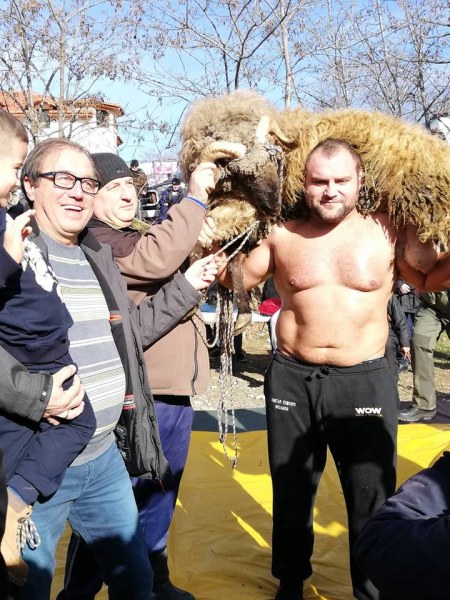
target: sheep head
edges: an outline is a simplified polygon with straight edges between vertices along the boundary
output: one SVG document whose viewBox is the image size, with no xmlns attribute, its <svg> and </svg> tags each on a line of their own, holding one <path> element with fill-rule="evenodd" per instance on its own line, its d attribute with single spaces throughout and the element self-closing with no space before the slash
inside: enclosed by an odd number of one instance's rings
<svg viewBox="0 0 450 600">
<path fill-rule="evenodd" d="M 202 100 L 193 105 L 182 127 L 182 143 L 181 162 L 186 180 L 193 168 L 202 161 L 214 161 L 221 170 L 221 177 L 210 196 L 208 210 L 216 224 L 216 237 L 219 242 L 226 241 L 245 230 L 255 221 L 260 221 L 261 225 L 254 239 L 258 239 L 268 226 L 279 218 L 280 213 L 284 170 L 284 154 L 282 145 L 290 143 L 282 133 L 280 113 L 259 95 L 249 92 L 237 92 L 230 95 Z"/>
</svg>

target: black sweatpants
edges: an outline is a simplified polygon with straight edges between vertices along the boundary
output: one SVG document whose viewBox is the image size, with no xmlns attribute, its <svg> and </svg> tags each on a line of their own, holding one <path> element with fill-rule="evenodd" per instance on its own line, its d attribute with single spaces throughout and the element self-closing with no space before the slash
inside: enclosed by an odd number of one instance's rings
<svg viewBox="0 0 450 600">
<path fill-rule="evenodd" d="M 285 581 L 300 582 L 312 574 L 310 559 L 313 547 L 313 509 L 318 484 L 325 465 L 328 445 L 334 458 L 343 490 L 347 509 L 350 547 L 350 563 L 354 596 L 359 600 L 373 600 L 379 598 L 378 591 L 353 561 L 352 551 L 354 540 L 371 515 L 395 491 L 396 475 L 396 446 L 398 393 L 384 357 L 345 368 L 304 363 L 276 351 L 265 377 L 265 388 L 269 457 L 273 489 L 273 552 L 272 571 L 274 576 Z"/>
</svg>

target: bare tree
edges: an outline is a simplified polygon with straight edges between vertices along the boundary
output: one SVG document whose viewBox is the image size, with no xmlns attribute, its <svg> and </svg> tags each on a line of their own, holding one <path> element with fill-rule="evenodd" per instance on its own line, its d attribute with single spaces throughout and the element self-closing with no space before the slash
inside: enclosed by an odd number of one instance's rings
<svg viewBox="0 0 450 600">
<path fill-rule="evenodd" d="M 448 66 L 449 62 L 448 23 L 444 18 L 449 4 L 443 0 L 399 0 L 391 2 L 372 0 L 365 2 L 338 0 L 329 1 L 327 19 L 311 16 L 308 29 L 316 40 L 316 48 L 311 64 L 311 73 L 315 76 L 305 96 L 313 106 L 335 107 L 346 106 L 363 107 L 380 110 L 397 116 L 428 124 L 433 113 L 449 109 L 450 94 Z"/>
<path fill-rule="evenodd" d="M 146 18 L 150 26 L 146 34 L 144 52 L 147 57 L 151 56 L 150 64 L 143 61 L 137 73 L 140 88 L 150 96 L 157 99 L 167 115 L 168 106 L 173 106 L 174 116 L 171 123 L 173 134 L 168 141 L 169 146 L 175 143 L 177 128 L 187 106 L 196 98 L 228 92 L 244 87 L 258 90 L 274 97 L 276 102 L 280 99 L 280 89 L 286 106 L 290 102 L 293 77 L 293 65 L 290 55 L 291 34 L 298 15 L 308 6 L 317 4 L 319 0 L 243 0 L 185 0 L 181 9 L 178 0 L 169 0 L 163 3 L 149 2 L 146 6 Z"/>
<path fill-rule="evenodd" d="M 60 136 L 63 132 L 63 122 L 67 115 L 67 108 L 69 104 L 73 122 L 77 119 L 76 101 L 82 98 L 87 102 L 91 96 L 101 100 L 100 83 L 106 80 L 129 79 L 128 61 L 133 52 L 133 42 L 139 34 L 139 29 L 141 25 L 139 3 L 128 3 L 117 0 L 8 0 L 0 9 L 0 31 L 2 35 L 3 49 L 0 53 L 0 89 L 12 99 L 27 116 L 33 138 L 37 137 L 41 128 L 45 97 L 57 106 Z M 43 99 L 37 107 L 34 102 L 34 93 L 42 94 Z M 86 102 L 80 102 L 78 111 L 86 107 Z M 20 91 L 22 95 L 13 95 L 12 91 Z"/>
</svg>

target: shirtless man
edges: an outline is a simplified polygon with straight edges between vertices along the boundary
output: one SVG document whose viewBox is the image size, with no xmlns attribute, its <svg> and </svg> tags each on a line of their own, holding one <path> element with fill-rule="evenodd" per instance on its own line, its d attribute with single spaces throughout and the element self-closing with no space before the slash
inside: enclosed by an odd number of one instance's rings
<svg viewBox="0 0 450 600">
<path fill-rule="evenodd" d="M 338 140 L 325 140 L 312 151 L 306 163 L 305 197 L 309 218 L 290 221 L 274 227 L 268 237 L 248 256 L 243 265 L 245 286 L 250 289 L 273 274 L 282 305 L 276 329 L 278 346 L 266 376 L 265 385 L 269 456 L 273 487 L 273 575 L 281 581 L 276 600 L 298 600 L 303 598 L 303 581 L 312 574 L 310 559 L 313 547 L 313 507 L 318 484 L 325 465 L 327 445 L 332 452 L 339 474 L 347 506 L 350 547 L 361 528 L 379 505 L 395 491 L 395 478 L 398 394 L 384 356 L 388 332 L 387 303 L 393 289 L 396 254 L 414 268 L 427 273 L 437 259 L 433 244 L 423 245 L 418 241 L 412 226 L 397 230 L 390 222 L 387 214 L 378 213 L 365 218 L 355 209 L 364 176 L 359 157 L 352 147 Z M 361 600 L 379 598 L 378 592 L 350 557 L 354 597 Z M 221 273 L 220 280 L 228 284 L 227 276 Z"/>
</svg>

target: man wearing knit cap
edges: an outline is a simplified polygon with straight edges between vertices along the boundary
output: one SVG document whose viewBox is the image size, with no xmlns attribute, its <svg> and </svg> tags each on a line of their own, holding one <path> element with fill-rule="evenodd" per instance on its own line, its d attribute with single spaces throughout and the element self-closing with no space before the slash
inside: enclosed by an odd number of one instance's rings
<svg viewBox="0 0 450 600">
<path fill-rule="evenodd" d="M 187 456 L 193 417 L 190 395 L 206 393 L 209 381 L 209 361 L 207 348 L 202 340 L 204 325 L 198 314 L 193 314 L 144 353 L 155 402 L 162 447 L 171 469 L 171 479 L 165 483 L 164 492 L 156 481 L 137 479 L 133 481 L 135 496 L 150 559 L 154 572 L 154 590 L 156 600 L 195 600 L 191 593 L 175 588 L 169 578 L 166 547 L 169 529 Z M 182 266 L 198 238 L 210 234 L 211 221 L 204 225 L 207 196 L 202 186 L 203 170 L 212 168 L 210 163 L 202 163 L 192 174 L 187 192 L 181 202 L 171 208 L 169 215 L 163 223 L 151 226 L 135 218 L 137 199 L 129 169 L 118 155 L 103 153 L 92 155 L 101 185 L 94 204 L 94 217 L 88 226 L 100 242 L 110 244 L 117 264 L 126 280 L 130 298 L 137 304 L 156 293 L 164 283 L 173 278 Z M 73 536 L 69 550 L 72 555 L 66 563 L 71 565 L 70 573 L 66 572 L 65 590 L 57 600 L 93 599 L 101 584 L 100 576 L 86 546 Z"/>
<path fill-rule="evenodd" d="M 159 200 L 159 208 L 158 223 L 162 223 L 166 219 L 168 215 L 169 209 L 183 200 L 184 194 L 183 190 L 181 187 L 181 181 L 179 177 L 173 177 L 172 180 L 171 185 L 163 191 Z"/>
</svg>

